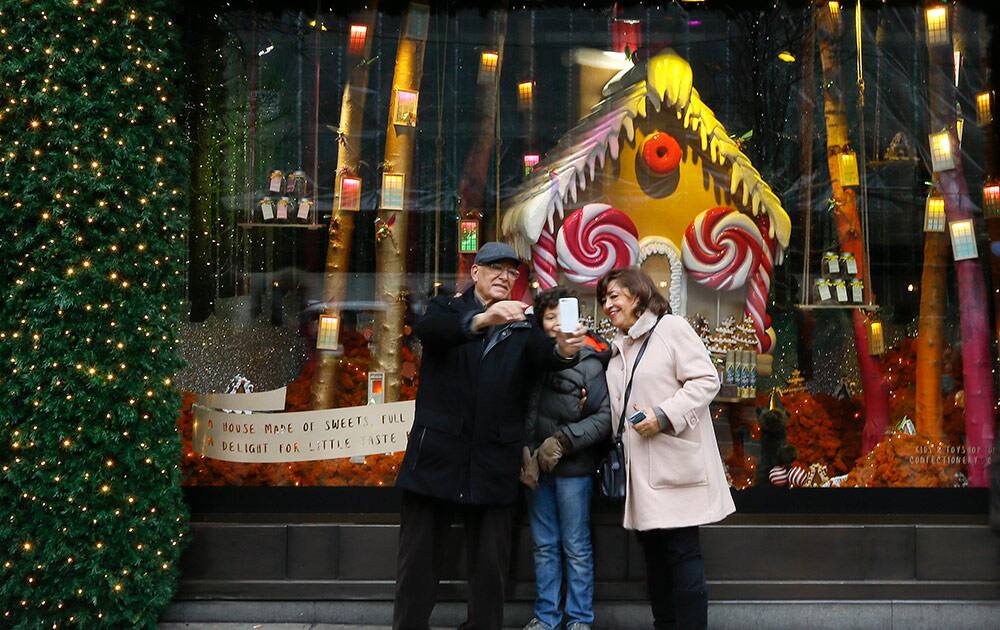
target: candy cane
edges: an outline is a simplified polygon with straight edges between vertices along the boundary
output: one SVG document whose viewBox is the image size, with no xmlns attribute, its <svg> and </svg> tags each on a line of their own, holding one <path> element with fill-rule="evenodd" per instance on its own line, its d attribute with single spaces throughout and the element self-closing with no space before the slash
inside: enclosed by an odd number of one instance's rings
<svg viewBox="0 0 1000 630">
<path fill-rule="evenodd" d="M 532 248 L 532 260 L 537 281 L 541 290 L 548 289 L 557 286 L 557 279 L 558 269 L 556 255 L 556 241 L 547 226 L 542 232 L 537 243 Z"/>
<path fill-rule="evenodd" d="M 767 352 L 774 342 L 769 329 L 766 310 L 771 274 L 773 270 L 773 243 L 766 239 L 752 218 L 730 208 L 713 208 L 699 214 L 686 230 L 682 246 L 682 256 L 690 277 L 699 283 L 717 290 L 730 290 L 744 286 L 749 281 L 745 311 L 753 321 L 760 351 Z"/>
<path fill-rule="evenodd" d="M 599 278 L 612 269 L 627 267 L 636 263 L 639 254 L 638 231 L 633 221 L 623 212 L 605 204 L 587 204 L 582 209 L 574 211 L 565 219 L 556 239 L 559 266 L 563 269 L 568 280 L 576 284 L 589 287 L 595 286 Z"/>
<path fill-rule="evenodd" d="M 527 303 L 531 303 L 533 299 L 530 290 L 528 280 L 528 270 L 526 264 L 521 262 L 518 267 L 519 274 L 518 278 L 515 282 L 511 291 L 511 299 L 518 300 Z"/>
<path fill-rule="evenodd" d="M 766 215 L 762 213 L 757 219 L 760 235 L 764 242 L 763 256 L 760 263 L 752 277 L 745 308 L 745 312 L 750 316 L 754 323 L 758 341 L 758 347 L 761 352 L 770 352 L 776 337 L 770 326 L 770 318 L 766 313 L 770 283 L 774 268 L 775 240 L 769 237 L 769 221 Z"/>
</svg>

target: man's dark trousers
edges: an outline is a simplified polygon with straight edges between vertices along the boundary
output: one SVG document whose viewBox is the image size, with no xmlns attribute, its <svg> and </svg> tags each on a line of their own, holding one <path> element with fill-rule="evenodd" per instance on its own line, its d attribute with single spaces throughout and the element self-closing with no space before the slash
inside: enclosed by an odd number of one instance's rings
<svg viewBox="0 0 1000 630">
<path fill-rule="evenodd" d="M 430 614 L 436 602 L 438 584 L 446 567 L 442 566 L 449 540 L 449 528 L 454 519 L 461 518 L 465 529 L 469 589 L 468 604 L 468 618 L 459 630 L 500 630 L 502 625 L 505 585 L 510 559 L 512 508 L 506 505 L 463 505 L 403 490 L 402 501 L 398 560 L 393 621 L 393 630 L 428 630 Z"/>
</svg>

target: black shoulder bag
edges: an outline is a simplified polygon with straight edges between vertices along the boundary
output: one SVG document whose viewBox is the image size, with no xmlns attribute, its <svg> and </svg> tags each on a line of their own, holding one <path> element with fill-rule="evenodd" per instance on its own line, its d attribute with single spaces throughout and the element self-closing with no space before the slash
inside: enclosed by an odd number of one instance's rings
<svg viewBox="0 0 1000 630">
<path fill-rule="evenodd" d="M 597 471 L 597 479 L 601 494 L 608 499 L 616 501 L 624 501 L 626 492 L 626 482 L 625 459 L 622 437 L 628 409 L 628 401 L 637 367 L 646 349 L 652 334 L 652 328 L 639 350 L 632 367 L 631 373 L 625 389 L 622 411 L 616 433 L 614 445 L 600 462 Z"/>
</svg>

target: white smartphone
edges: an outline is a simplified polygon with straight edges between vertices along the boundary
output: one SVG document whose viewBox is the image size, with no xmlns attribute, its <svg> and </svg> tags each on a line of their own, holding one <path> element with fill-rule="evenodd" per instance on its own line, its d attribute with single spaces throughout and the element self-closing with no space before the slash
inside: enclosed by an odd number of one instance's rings
<svg viewBox="0 0 1000 630">
<path fill-rule="evenodd" d="M 562 332 L 567 333 L 573 333 L 579 328 L 579 304 L 577 298 L 560 298 L 559 303 L 559 325 Z"/>
</svg>

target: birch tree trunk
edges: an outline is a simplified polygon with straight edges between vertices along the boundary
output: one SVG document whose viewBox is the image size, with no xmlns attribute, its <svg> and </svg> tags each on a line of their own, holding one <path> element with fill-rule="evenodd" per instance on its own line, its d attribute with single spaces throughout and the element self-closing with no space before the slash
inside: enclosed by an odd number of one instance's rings
<svg viewBox="0 0 1000 630">
<path fill-rule="evenodd" d="M 823 76 L 824 106 L 828 153 L 828 162 L 835 205 L 834 214 L 841 251 L 853 254 L 858 264 L 858 278 L 867 278 L 865 271 L 869 263 L 865 254 L 855 190 L 843 187 L 840 182 L 839 154 L 850 145 L 845 103 L 841 87 L 840 44 L 840 22 L 832 17 L 827 2 L 818 2 L 817 7 L 817 21 Z M 883 436 L 888 423 L 889 409 L 887 384 L 878 359 L 869 353 L 869 327 L 865 316 L 859 308 L 851 312 L 860 377 L 863 389 L 865 421 L 862 437 L 862 454 L 869 452 Z M 873 287 L 867 287 L 870 293 Z"/>
<path fill-rule="evenodd" d="M 968 477 L 970 487 L 985 487 L 989 485 L 988 462 L 994 435 L 994 394 L 991 352 L 991 332 L 988 309 L 990 303 L 987 294 L 983 269 L 979 257 L 954 262 L 958 284 L 963 373 L 965 393 L 966 445 L 968 460 Z M 928 82 L 932 133 L 947 128 L 954 158 L 954 168 L 937 173 L 938 189 L 944 198 L 947 223 L 973 218 L 974 204 L 970 198 L 963 168 L 961 147 L 956 132 L 957 113 L 955 108 L 956 96 L 952 50 L 950 45 L 928 43 Z"/>
<path fill-rule="evenodd" d="M 943 368 L 944 330 L 949 243 L 947 234 L 936 232 L 924 232 L 925 239 L 920 290 L 921 290 L 917 345 L 915 412 L 915 424 L 918 432 L 939 440 L 943 435 L 943 399 L 941 391 L 941 380 Z M 924 30 L 922 25 L 918 24 L 914 37 L 918 39 Z"/>
<path fill-rule="evenodd" d="M 917 346 L 915 423 L 917 431 L 938 441 L 943 435 L 943 403 L 941 391 L 942 363 L 946 295 L 947 261 L 949 246 L 947 234 L 938 232 L 924 232 L 924 247 Z"/>
<path fill-rule="evenodd" d="M 429 10 L 426 5 L 410 3 L 399 42 L 392 85 L 393 95 L 391 100 L 383 165 L 386 172 L 402 174 L 404 178 L 403 210 L 380 209 L 379 217 L 387 234 L 376 244 L 376 299 L 382 301 L 386 308 L 379 314 L 376 324 L 377 335 L 372 364 L 385 374 L 385 402 L 398 401 L 400 386 L 401 343 L 404 336 L 403 327 L 406 305 L 405 285 L 406 273 L 408 213 L 414 197 L 411 192 L 414 188 L 413 166 L 412 161 L 417 130 L 416 126 L 394 124 L 393 119 L 398 90 L 419 91 L 422 74 Z"/>
<path fill-rule="evenodd" d="M 324 312 L 340 318 L 342 304 L 347 298 L 348 269 L 355 221 L 355 210 L 341 210 L 341 182 L 344 176 L 357 176 L 362 145 L 364 113 L 368 88 L 371 49 L 375 34 L 376 5 L 370 5 L 371 9 L 358 15 L 352 24 L 367 26 L 365 45 L 357 56 L 350 56 L 347 63 L 355 64 L 350 71 L 343 93 L 338 130 L 338 155 L 334 186 L 334 207 L 330 218 L 323 291 Z M 311 409 L 332 408 L 338 381 L 339 354 L 328 350 L 317 350 L 317 364 L 311 388 Z"/>
</svg>

